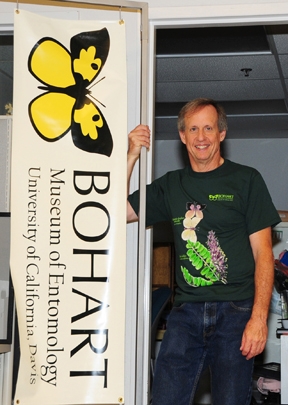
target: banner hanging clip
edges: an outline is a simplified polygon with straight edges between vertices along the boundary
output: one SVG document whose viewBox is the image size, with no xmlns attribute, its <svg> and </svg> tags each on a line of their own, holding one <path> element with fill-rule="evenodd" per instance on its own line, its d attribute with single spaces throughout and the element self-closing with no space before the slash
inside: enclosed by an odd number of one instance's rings
<svg viewBox="0 0 288 405">
<path fill-rule="evenodd" d="M 119 24 L 122 25 L 124 24 L 124 20 L 122 18 L 122 6 L 120 6 L 119 9 Z"/>
<path fill-rule="evenodd" d="M 16 13 L 19 14 L 20 13 L 19 6 L 19 0 L 17 0 L 16 7 Z"/>
</svg>

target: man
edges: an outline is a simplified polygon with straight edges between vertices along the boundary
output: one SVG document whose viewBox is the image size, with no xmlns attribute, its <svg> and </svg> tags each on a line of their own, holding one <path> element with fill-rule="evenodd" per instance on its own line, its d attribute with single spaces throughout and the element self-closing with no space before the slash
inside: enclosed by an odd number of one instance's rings
<svg viewBox="0 0 288 405">
<path fill-rule="evenodd" d="M 227 123 L 225 112 L 213 99 L 196 99 L 185 105 L 179 113 L 178 128 L 181 141 L 186 145 L 190 163 L 189 167 L 168 173 L 147 187 L 146 220 L 149 226 L 159 221 L 170 220 L 173 228 L 176 254 L 176 282 L 175 305 L 169 316 L 167 327 L 157 360 L 153 385 L 153 405 L 192 405 L 200 375 L 209 366 L 211 377 L 211 389 L 213 405 L 249 405 L 251 400 L 251 388 L 254 357 L 263 351 L 267 337 L 267 320 L 274 277 L 274 260 L 272 251 L 271 230 L 280 220 L 262 177 L 255 169 L 234 163 L 221 157 L 220 146 L 226 135 Z M 128 182 L 142 146 L 149 148 L 150 132 L 148 127 L 140 125 L 129 134 L 128 167 Z M 139 192 L 128 197 L 127 220 L 132 223 L 138 219 Z"/>
</svg>

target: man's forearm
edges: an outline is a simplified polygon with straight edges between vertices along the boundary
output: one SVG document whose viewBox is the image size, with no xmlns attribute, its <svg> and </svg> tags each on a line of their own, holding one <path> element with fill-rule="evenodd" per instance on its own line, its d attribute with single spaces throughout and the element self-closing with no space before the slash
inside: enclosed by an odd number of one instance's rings
<svg viewBox="0 0 288 405">
<path fill-rule="evenodd" d="M 130 182 L 132 174 L 135 164 L 138 159 L 138 157 L 133 156 L 129 156 L 129 154 L 128 153 L 127 160 L 127 197 L 129 194 L 130 186 Z"/>
</svg>

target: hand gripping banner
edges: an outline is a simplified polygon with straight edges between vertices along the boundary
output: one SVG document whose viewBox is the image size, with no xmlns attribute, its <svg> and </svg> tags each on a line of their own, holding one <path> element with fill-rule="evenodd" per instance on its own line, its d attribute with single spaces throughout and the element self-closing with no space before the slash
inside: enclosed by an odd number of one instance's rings
<svg viewBox="0 0 288 405">
<path fill-rule="evenodd" d="M 124 402 L 124 368 L 126 225 L 127 82 L 126 73 L 125 26 L 116 22 L 75 21 L 51 19 L 19 10 L 15 15 L 14 58 L 14 83 L 11 200 L 11 270 L 16 299 L 21 355 L 14 404 L 32 405 L 73 404 L 111 404 Z"/>
</svg>

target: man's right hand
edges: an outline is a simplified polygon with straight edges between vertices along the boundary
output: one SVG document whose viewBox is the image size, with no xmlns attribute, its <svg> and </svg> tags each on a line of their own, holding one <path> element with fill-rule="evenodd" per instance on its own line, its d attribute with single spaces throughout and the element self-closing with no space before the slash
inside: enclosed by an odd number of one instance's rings
<svg viewBox="0 0 288 405">
<path fill-rule="evenodd" d="M 131 159 L 136 161 L 138 158 L 140 154 L 141 150 L 142 147 L 146 147 L 148 150 L 150 146 L 150 130 L 148 126 L 140 124 L 134 129 L 130 132 L 128 136 L 129 140 L 128 151 L 128 160 Z"/>
<path fill-rule="evenodd" d="M 133 169 L 136 162 L 139 157 L 142 147 L 149 149 L 150 145 L 150 130 L 148 126 L 140 124 L 128 134 L 129 139 L 129 143 L 127 157 L 127 193 L 129 193 L 130 180 Z M 127 222 L 134 222 L 138 220 L 138 216 L 137 215 L 132 208 L 129 202 L 127 200 Z"/>
</svg>

